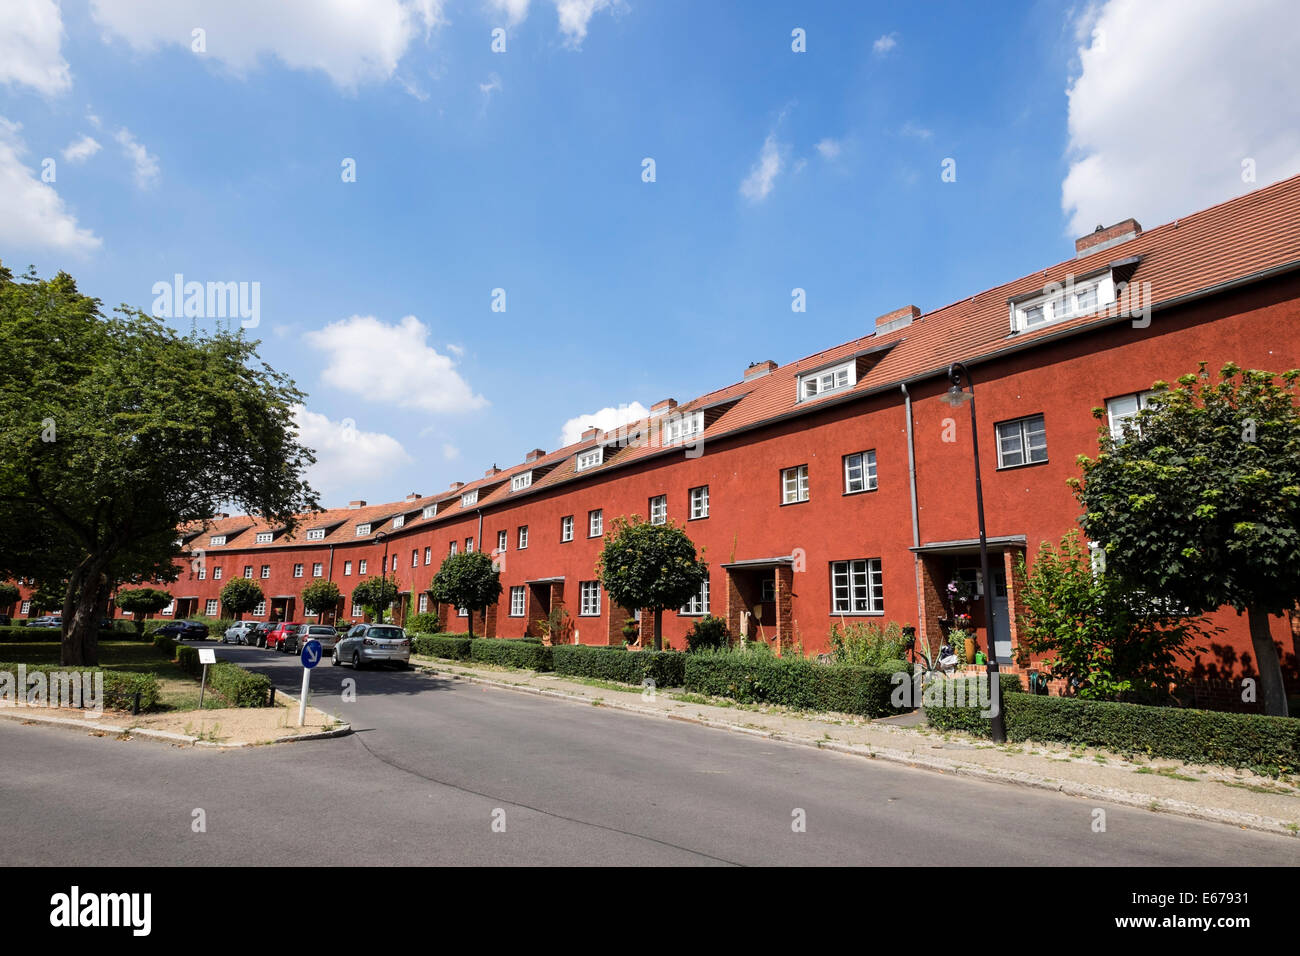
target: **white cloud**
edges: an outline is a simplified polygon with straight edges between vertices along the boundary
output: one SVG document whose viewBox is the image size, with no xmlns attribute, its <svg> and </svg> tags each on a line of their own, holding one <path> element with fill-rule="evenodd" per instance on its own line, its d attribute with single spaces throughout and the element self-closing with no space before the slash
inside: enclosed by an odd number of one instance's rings
<svg viewBox="0 0 1300 956">
<path fill-rule="evenodd" d="M 489 0 L 488 6 L 496 12 L 505 15 L 507 19 L 507 25 L 512 26 L 522 22 L 527 16 L 530 0 Z"/>
<path fill-rule="evenodd" d="M 1071 165 L 1062 187 L 1062 205 L 1073 237 L 1131 216 L 1151 227 L 1300 171 L 1300 60 L 1294 53 L 1294 30 L 1262 28 L 1294 21 L 1293 0 L 1247 0 L 1227 5 L 1211 0 L 1112 0 L 1077 20 L 1079 70 L 1070 87 L 1068 121 Z M 1254 160 L 1257 182 L 1243 182 L 1243 161 Z"/>
<path fill-rule="evenodd" d="M 412 458 L 398 440 L 387 434 L 359 430 L 351 418 L 335 422 L 298 404 L 293 411 L 300 442 L 314 451 L 318 461 L 305 472 L 308 482 L 321 496 L 322 504 L 337 506 L 355 494 L 358 487 L 364 483 L 373 483 L 377 475 L 381 476 L 393 469 L 411 462 Z"/>
<path fill-rule="evenodd" d="M 456 446 L 450 443 L 443 443 L 442 448 L 442 453 L 445 460 L 452 461 L 460 458 L 461 452 Z"/>
<path fill-rule="evenodd" d="M 448 343 L 446 346 L 447 351 L 458 358 L 464 357 L 465 349 L 459 345 Z"/>
<path fill-rule="evenodd" d="M 606 431 L 616 428 L 620 425 L 640 420 L 648 417 L 650 411 L 638 402 L 613 407 L 607 407 L 591 413 L 572 418 L 563 424 L 560 445 L 565 446 L 578 442 L 583 431 L 594 426 Z"/>
<path fill-rule="evenodd" d="M 31 246 L 82 253 L 100 248 L 102 240 L 87 229 L 81 228 L 52 185 L 45 182 L 21 161 L 26 149 L 20 134 L 21 126 L 0 116 L 0 246 L 23 249 Z"/>
<path fill-rule="evenodd" d="M 60 8 L 53 0 L 7 0 L 3 5 L 3 26 L 0 30 L 0 83 L 29 86 L 47 95 L 61 93 L 70 88 L 72 80 L 68 65 L 60 53 L 63 30 Z"/>
<path fill-rule="evenodd" d="M 134 167 L 134 174 L 137 186 L 143 189 L 151 187 L 157 180 L 160 172 L 157 156 L 148 152 L 144 146 L 137 141 L 129 129 L 122 127 L 115 135 L 115 139 L 122 148 L 123 152 L 131 161 Z"/>
<path fill-rule="evenodd" d="M 67 162 L 74 164 L 84 163 L 96 154 L 101 148 L 100 143 L 88 135 L 83 135 L 81 138 L 69 144 L 61 153 Z"/>
<path fill-rule="evenodd" d="M 427 343 L 429 328 L 410 314 L 394 325 L 386 324 L 372 316 L 355 315 L 304 335 L 307 344 L 327 354 L 321 377 L 325 383 L 372 401 L 434 413 L 463 412 L 487 406 L 487 399 L 474 393 L 456 369 L 454 359 L 440 353 Z"/>
<path fill-rule="evenodd" d="M 766 138 L 757 160 L 740 186 L 740 193 L 752 202 L 761 202 L 770 194 L 775 185 L 775 181 L 783 166 L 782 148 L 776 139 L 775 133 L 771 133 Z"/>
<path fill-rule="evenodd" d="M 899 34 L 896 32 L 892 32 L 878 38 L 873 44 L 873 52 L 877 55 L 886 55 L 897 47 Z"/>
<path fill-rule="evenodd" d="M 924 140 L 928 140 L 932 138 L 933 134 L 932 130 L 921 126 L 909 120 L 903 126 L 900 131 L 901 135 Z"/>
<path fill-rule="evenodd" d="M 502 90 L 502 85 L 499 76 L 495 73 L 489 73 L 488 82 L 479 84 L 479 88 L 486 98 L 490 99 L 491 93 Z"/>
<path fill-rule="evenodd" d="M 815 147 L 824 159 L 832 160 L 838 157 L 842 151 L 842 146 L 840 142 L 831 138 L 825 138 L 817 143 Z"/>
<path fill-rule="evenodd" d="M 426 35 L 443 23 L 442 0 L 226 0 L 214 4 L 199 0 L 91 0 L 91 15 L 108 35 L 120 38 L 137 50 L 150 51 L 169 44 L 191 50 L 193 29 L 205 30 L 205 51 L 194 56 L 218 60 L 239 74 L 252 70 L 263 57 L 274 57 L 291 69 L 324 71 L 338 87 L 350 90 L 365 82 L 388 80 L 422 27 Z"/>
<path fill-rule="evenodd" d="M 595 13 L 611 7 L 611 0 L 554 0 L 559 20 L 560 31 L 566 35 L 566 44 L 572 47 L 580 47 L 587 34 L 589 22 Z"/>
</svg>

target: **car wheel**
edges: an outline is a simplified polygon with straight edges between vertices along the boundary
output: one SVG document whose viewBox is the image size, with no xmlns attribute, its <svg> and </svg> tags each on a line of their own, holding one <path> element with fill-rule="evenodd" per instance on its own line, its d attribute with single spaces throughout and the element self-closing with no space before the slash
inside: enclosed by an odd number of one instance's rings
<svg viewBox="0 0 1300 956">
<path fill-rule="evenodd" d="M 336 649 L 331 656 L 332 666 L 339 666 L 341 663 L 341 661 L 338 653 Z"/>
<path fill-rule="evenodd" d="M 352 665 L 354 670 L 361 670 L 362 668 L 361 660 L 359 652 L 354 652 L 352 658 Z"/>
</svg>

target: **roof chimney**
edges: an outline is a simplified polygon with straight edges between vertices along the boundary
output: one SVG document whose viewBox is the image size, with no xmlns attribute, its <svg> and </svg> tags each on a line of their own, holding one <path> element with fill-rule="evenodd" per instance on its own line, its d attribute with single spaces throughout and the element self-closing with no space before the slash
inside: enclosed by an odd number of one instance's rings
<svg viewBox="0 0 1300 956">
<path fill-rule="evenodd" d="M 527 462 L 531 462 L 543 457 L 546 453 L 543 449 L 535 448 L 526 453 L 525 460 Z"/>
<path fill-rule="evenodd" d="M 418 492 L 411 492 L 404 498 L 408 502 L 416 500 L 422 497 Z"/>
<path fill-rule="evenodd" d="M 597 426 L 591 426 L 584 430 L 581 436 L 581 440 L 585 441 L 594 438 L 602 431 Z"/>
<path fill-rule="evenodd" d="M 450 491 L 456 491 L 463 487 L 466 483 L 458 481 L 453 481 L 450 486 Z"/>
<path fill-rule="evenodd" d="M 908 305 L 878 317 L 875 322 L 874 335 L 881 335 L 909 325 L 922 314 L 916 305 Z"/>
<path fill-rule="evenodd" d="M 652 405 L 650 412 L 651 417 L 657 417 L 677 407 L 677 403 L 675 399 L 669 398 L 658 402 Z"/>
<path fill-rule="evenodd" d="M 354 500 L 348 502 L 348 508 L 351 510 L 355 510 L 366 507 L 367 502 L 364 500 Z"/>
<path fill-rule="evenodd" d="M 777 364 L 772 360 L 751 363 L 746 369 L 744 373 L 744 380 L 748 381 L 768 374 L 777 368 Z"/>
<path fill-rule="evenodd" d="M 490 468 L 485 471 L 485 477 L 492 477 L 500 473 L 501 469 L 494 463 Z"/>
<path fill-rule="evenodd" d="M 217 512 L 214 517 L 217 519 L 225 519 L 229 517 L 229 514 L 224 512 Z"/>
<path fill-rule="evenodd" d="M 1080 258 L 1125 242 L 1140 235 L 1142 231 L 1140 224 L 1132 217 L 1108 227 L 1097 226 L 1094 232 L 1076 240 L 1076 257 Z"/>
</svg>

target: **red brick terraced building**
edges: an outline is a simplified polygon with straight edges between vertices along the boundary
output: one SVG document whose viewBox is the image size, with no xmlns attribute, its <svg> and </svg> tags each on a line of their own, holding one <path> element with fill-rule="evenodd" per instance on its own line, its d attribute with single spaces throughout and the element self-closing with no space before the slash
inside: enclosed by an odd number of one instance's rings
<svg viewBox="0 0 1300 956">
<path fill-rule="evenodd" d="M 455 608 L 433 606 L 426 590 L 444 555 L 469 548 L 499 552 L 503 595 L 473 630 L 507 638 L 534 634 L 553 608 L 565 607 L 581 644 L 619 644 L 631 610 L 613 606 L 597 584 L 593 566 L 613 517 L 633 514 L 681 523 L 711 565 L 707 589 L 684 610 L 664 615 L 664 637 L 676 648 L 701 613 L 725 616 L 733 632 L 811 653 L 825 649 L 832 623 L 867 619 L 915 625 L 920 638 L 937 645 L 953 613 L 946 585 L 959 579 L 979 595 L 970 607 L 981 647 L 987 647 L 986 602 L 994 601 L 998 658 L 1009 662 L 1018 646 L 1016 561 L 1075 528 L 1081 510 L 1066 481 L 1079 475 L 1076 456 L 1098 451 L 1096 408 L 1106 408 L 1112 424 L 1133 413 L 1154 381 L 1225 363 L 1281 371 L 1300 365 L 1300 176 L 1272 185 L 1151 230 L 1130 219 L 1077 240 L 1077 256 L 925 314 L 910 305 L 878 318 L 871 333 L 794 361 L 737 368 L 738 380 L 687 402 L 659 401 L 646 420 L 614 433 L 589 429 L 576 444 L 550 452 L 533 448 L 518 463 L 435 493 L 374 506 L 361 501 L 306 517 L 292 536 L 253 517 L 223 515 L 182 535 L 189 558 L 173 585 L 174 617 L 216 613 L 221 585 L 240 574 L 258 580 L 269 599 L 255 618 L 302 619 L 301 588 L 320 577 L 335 581 L 347 597 L 336 614 L 341 622 L 361 619 L 349 596 L 357 581 L 385 570 L 416 611 L 436 611 L 450 631 L 466 631 L 468 622 Z M 947 366 L 964 361 L 974 378 L 992 581 L 980 581 L 969 412 L 944 403 Z M 1246 618 L 1224 609 L 1211 618 L 1225 630 L 1195 665 L 1201 677 L 1226 677 L 1254 671 Z M 1275 618 L 1272 627 L 1292 689 L 1297 685 L 1295 620 Z M 15 614 L 28 614 L 26 589 Z"/>
</svg>

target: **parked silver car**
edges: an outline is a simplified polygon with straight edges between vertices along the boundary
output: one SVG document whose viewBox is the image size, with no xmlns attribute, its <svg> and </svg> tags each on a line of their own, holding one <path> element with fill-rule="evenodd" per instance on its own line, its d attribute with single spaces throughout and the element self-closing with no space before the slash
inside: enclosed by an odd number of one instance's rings
<svg viewBox="0 0 1300 956">
<path fill-rule="evenodd" d="M 285 653 L 299 653 L 305 643 L 309 640 L 317 640 L 321 645 L 323 655 L 332 651 L 339 639 L 337 630 L 333 626 L 314 624 L 302 624 L 290 632 L 286 632 L 280 648 Z"/>
<path fill-rule="evenodd" d="M 234 622 L 223 634 L 222 643 L 245 645 L 249 644 L 249 635 L 259 622 L 252 620 Z"/>
<path fill-rule="evenodd" d="M 409 669 L 410 641 L 402 628 L 391 624 L 355 624 L 335 646 L 331 662 L 336 666 L 346 662 L 358 670 L 370 663 L 392 663 L 403 669 Z"/>
</svg>

